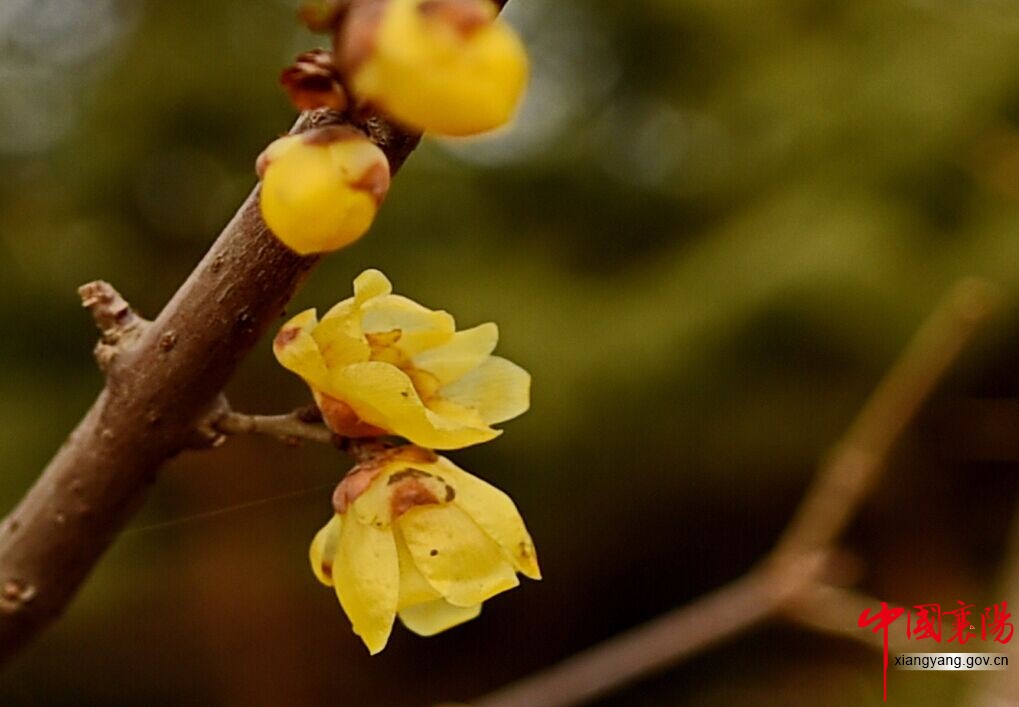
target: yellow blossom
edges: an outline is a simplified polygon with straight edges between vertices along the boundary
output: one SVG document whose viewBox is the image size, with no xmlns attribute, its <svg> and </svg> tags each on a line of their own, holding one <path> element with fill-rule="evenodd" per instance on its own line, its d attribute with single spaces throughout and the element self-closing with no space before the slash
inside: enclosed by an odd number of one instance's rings
<svg viewBox="0 0 1019 707">
<path fill-rule="evenodd" d="M 334 499 L 336 514 L 316 535 L 310 547 L 311 568 L 322 583 L 333 587 L 355 630 L 373 655 L 386 646 L 396 615 L 410 631 L 423 636 L 433 635 L 478 616 L 483 601 L 518 585 L 517 571 L 535 580 L 541 578 L 533 543 L 512 500 L 505 493 L 421 447 L 405 446 L 384 452 L 356 466 L 338 487 Z"/>
<path fill-rule="evenodd" d="M 415 129 L 451 136 L 471 135 L 494 129 L 506 123 L 512 117 L 527 82 L 528 62 L 524 47 L 510 26 L 497 17 L 496 6 L 489 0 L 387 0 L 371 41 L 358 41 L 360 37 L 343 38 L 341 45 L 348 49 L 345 63 L 355 93 L 377 105 L 394 118 Z M 360 25 L 352 22 L 350 32 L 360 31 Z"/>
<path fill-rule="evenodd" d="M 339 435 L 357 437 L 393 434 L 430 449 L 455 449 L 490 440 L 501 433 L 490 426 L 521 415 L 529 406 L 530 375 L 506 359 L 491 355 L 499 336 L 494 322 L 456 332 L 454 318 L 446 312 L 431 310 L 392 292 L 391 282 L 378 270 L 367 270 L 354 280 L 354 296 L 337 304 L 319 321 L 316 310 L 309 308 L 283 325 L 274 342 L 274 353 L 282 365 L 303 378 L 310 387 L 329 427 Z"/>
<path fill-rule="evenodd" d="M 368 230 L 389 187 L 390 177 L 388 161 L 380 149 L 359 132 L 348 127 L 332 126 L 280 138 L 269 145 L 259 158 L 257 168 L 262 180 L 260 202 L 263 218 L 270 229 L 286 246 L 303 255 L 338 249 L 358 239 Z"/>
</svg>

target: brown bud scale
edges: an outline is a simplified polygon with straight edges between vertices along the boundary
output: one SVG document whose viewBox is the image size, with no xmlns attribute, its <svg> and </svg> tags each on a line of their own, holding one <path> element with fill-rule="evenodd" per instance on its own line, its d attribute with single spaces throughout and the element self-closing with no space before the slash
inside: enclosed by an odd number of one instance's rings
<svg viewBox="0 0 1019 707">
<path fill-rule="evenodd" d="M 342 79 L 334 63 L 332 53 L 324 49 L 316 49 L 300 54 L 296 59 L 294 64 L 284 70 L 280 76 L 280 82 L 288 93 L 292 103 L 300 110 L 312 110 L 326 108 L 342 112 L 348 105 L 346 93 L 343 87 Z"/>
</svg>

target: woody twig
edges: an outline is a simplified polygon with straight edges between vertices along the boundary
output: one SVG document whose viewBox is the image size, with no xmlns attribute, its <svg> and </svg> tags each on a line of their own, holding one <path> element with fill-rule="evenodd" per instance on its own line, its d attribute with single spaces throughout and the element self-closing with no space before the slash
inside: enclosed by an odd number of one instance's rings
<svg viewBox="0 0 1019 707">
<path fill-rule="evenodd" d="M 576 655 L 552 667 L 475 701 L 475 707 L 564 707 L 583 704 L 668 667 L 771 618 L 792 615 L 800 625 L 839 634 L 838 627 L 817 620 L 817 613 L 807 610 L 820 599 L 818 579 L 838 539 L 880 477 L 888 457 L 897 441 L 994 309 L 996 298 L 993 288 L 982 280 L 966 279 L 957 283 L 923 324 L 873 392 L 819 470 L 802 503 L 773 550 L 751 572 L 700 599 Z M 844 593 L 841 598 L 852 597 L 856 606 L 858 596 Z"/>
<path fill-rule="evenodd" d="M 342 447 L 343 439 L 335 434 L 319 420 L 315 420 L 307 409 L 299 409 L 290 413 L 275 415 L 251 415 L 229 410 L 210 422 L 210 427 L 216 432 L 225 435 L 252 434 L 273 437 L 287 444 L 297 444 L 302 441 L 329 444 Z"/>
</svg>

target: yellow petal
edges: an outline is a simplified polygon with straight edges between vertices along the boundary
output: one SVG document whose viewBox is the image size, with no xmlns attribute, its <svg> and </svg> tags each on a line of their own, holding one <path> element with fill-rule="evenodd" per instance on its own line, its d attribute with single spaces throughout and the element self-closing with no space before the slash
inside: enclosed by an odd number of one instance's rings
<svg viewBox="0 0 1019 707">
<path fill-rule="evenodd" d="M 410 379 L 404 372 L 392 365 L 374 361 L 369 361 L 331 370 L 325 390 L 331 395 L 346 402 L 364 422 L 392 432 L 426 448 L 437 449 L 459 448 L 489 440 L 498 434 L 495 430 L 470 428 L 455 421 L 440 417 L 425 408 Z"/>
<path fill-rule="evenodd" d="M 301 139 L 299 135 L 286 135 L 275 140 L 266 147 L 262 154 L 266 163 L 277 160 L 291 151 L 295 149 L 299 149 Z"/>
<path fill-rule="evenodd" d="M 481 605 L 466 607 L 455 606 L 441 599 L 402 608 L 398 613 L 402 623 L 410 630 L 420 636 L 432 636 L 477 617 L 481 611 Z"/>
<path fill-rule="evenodd" d="M 370 359 L 370 347 L 362 332 L 356 317 L 334 316 L 323 319 L 313 331 L 312 335 L 318 346 L 327 368 L 334 368 Z"/>
<path fill-rule="evenodd" d="M 495 17 L 494 5 L 489 2 L 476 2 L 478 9 L 489 13 L 489 21 L 465 34 L 422 11 L 423 0 L 392 0 L 387 6 L 373 52 L 352 74 L 354 92 L 370 99 L 399 121 L 421 130 L 446 135 L 470 135 L 496 128 L 510 120 L 526 84 L 528 72 L 527 56 L 522 44 L 510 27 Z"/>
<path fill-rule="evenodd" d="M 385 647 L 395 618 L 399 594 L 399 565 L 395 539 L 391 529 L 381 529 L 349 519 L 342 526 L 339 543 L 333 566 L 333 581 L 341 605 L 352 622 L 354 633 L 360 636 L 373 656 Z"/>
<path fill-rule="evenodd" d="M 317 532 L 311 544 L 309 552 L 310 560 L 313 572 L 320 582 L 327 586 L 333 586 L 332 573 L 332 566 L 338 544 L 342 521 L 340 515 L 334 514 L 330 521 Z"/>
<path fill-rule="evenodd" d="M 442 596 L 430 585 L 417 568 L 411 556 L 401 533 L 397 532 L 396 537 L 400 571 L 400 589 L 398 605 L 399 611 L 411 606 L 431 602 Z"/>
<path fill-rule="evenodd" d="M 340 248 L 358 239 L 368 230 L 377 212 L 379 195 L 360 184 L 374 166 L 388 174 L 388 163 L 380 149 L 363 137 L 327 145 L 317 145 L 285 138 L 284 146 L 276 150 L 267 150 L 268 164 L 263 174 L 259 201 L 262 214 L 271 231 L 286 245 L 300 254 L 323 252 Z"/>
<path fill-rule="evenodd" d="M 453 504 L 414 507 L 397 520 L 415 564 L 423 576 L 449 603 L 463 607 L 474 606 L 499 593 L 514 587 L 519 583 L 513 568 L 498 545 L 474 523 L 466 513 Z"/>
<path fill-rule="evenodd" d="M 312 334 L 318 324 L 316 309 L 308 309 L 295 316 L 282 326 L 273 343 L 274 354 L 281 365 L 300 376 L 313 387 L 320 387 L 327 377 L 326 365 L 319 348 Z"/>
<path fill-rule="evenodd" d="M 359 311 L 360 304 L 356 302 L 355 297 L 350 297 L 339 302 L 328 310 L 322 318 L 322 321 L 335 317 L 350 317 Z"/>
<path fill-rule="evenodd" d="M 377 297 L 391 293 L 392 289 L 391 283 L 381 271 L 369 268 L 356 277 L 353 284 L 354 296 L 346 299 L 333 306 L 324 316 L 323 320 L 338 316 L 349 316 L 356 315 L 360 317 L 359 310 L 366 302 Z"/>
<path fill-rule="evenodd" d="M 493 351 L 498 341 L 498 327 L 493 323 L 486 323 L 473 328 L 457 332 L 443 345 L 427 349 L 413 357 L 413 366 L 427 371 L 437 378 L 442 385 L 447 385 L 457 380 L 470 371 L 478 367 Z"/>
<path fill-rule="evenodd" d="M 412 356 L 422 350 L 442 344 L 449 340 L 455 332 L 455 320 L 445 311 L 429 309 L 403 296 L 390 294 L 377 297 L 365 303 L 362 309 L 361 327 L 367 333 L 400 331 L 400 337 L 394 345 L 407 356 Z"/>
<path fill-rule="evenodd" d="M 428 402 L 429 410 L 435 414 L 450 421 L 458 423 L 467 427 L 483 429 L 488 428 L 476 409 L 463 406 L 435 395 Z"/>
<path fill-rule="evenodd" d="M 376 269 L 367 269 L 355 278 L 353 285 L 354 289 L 354 300 L 356 305 L 360 306 L 371 299 L 392 293 L 392 285 L 388 278 L 380 271 Z"/>
<path fill-rule="evenodd" d="M 474 369 L 455 382 L 442 388 L 438 393 L 441 397 L 454 403 L 476 410 L 485 423 L 494 424 L 514 418 L 527 410 L 530 404 L 530 375 L 524 369 L 501 357 L 491 356 Z"/>
<path fill-rule="evenodd" d="M 350 511 L 356 514 L 358 521 L 363 524 L 370 525 L 380 528 L 389 528 L 391 521 L 391 515 L 387 480 L 389 475 L 383 470 L 370 484 L 351 504 Z"/>
<path fill-rule="evenodd" d="M 498 488 L 461 469 L 445 458 L 440 458 L 439 465 L 440 473 L 451 482 L 456 491 L 454 503 L 467 513 L 480 528 L 503 548 L 512 559 L 516 569 L 532 579 L 540 579 L 541 575 L 533 542 L 515 505 L 510 497 Z"/>
</svg>

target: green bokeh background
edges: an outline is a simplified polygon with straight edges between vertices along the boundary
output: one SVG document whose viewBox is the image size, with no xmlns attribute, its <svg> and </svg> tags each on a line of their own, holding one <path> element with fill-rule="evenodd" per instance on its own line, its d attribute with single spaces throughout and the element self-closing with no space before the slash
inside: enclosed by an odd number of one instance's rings
<svg viewBox="0 0 1019 707">
<path fill-rule="evenodd" d="M 499 351 L 534 373 L 533 407 L 495 442 L 451 455 L 457 462 L 511 492 L 529 522 L 547 578 L 491 600 L 479 621 L 427 641 L 397 629 L 385 653 L 369 659 L 330 593 L 317 585 L 307 566 L 306 545 L 330 512 L 330 489 L 347 467 L 335 451 L 246 438 L 169 463 L 144 506 L 62 620 L 0 676 L 0 704 L 418 705 L 476 697 L 741 575 L 773 543 L 816 466 L 925 313 L 960 275 L 984 275 L 1001 285 L 1007 305 L 902 442 L 882 485 L 846 537 L 859 586 L 896 604 L 1015 601 L 995 588 L 1019 471 L 1019 328 L 1014 305 L 1019 286 L 1019 6 L 1010 0 L 632 0 L 512 0 L 507 12 L 533 52 L 533 83 L 514 128 L 488 139 L 452 142 L 427 139 L 400 175 L 370 236 L 320 266 L 289 310 L 328 306 L 349 294 L 351 279 L 366 266 L 385 270 L 401 293 L 455 314 L 463 327 L 494 319 L 503 333 Z M 295 21 L 296 0 L 1 0 L 0 22 L 0 511 L 14 505 L 102 386 L 89 354 L 96 335 L 77 301 L 75 287 L 98 276 L 111 281 L 145 314 L 158 313 L 254 183 L 253 158 L 295 119 L 275 79 L 296 52 L 321 44 Z M 773 624 L 606 699 L 604 705 L 880 705 L 880 656 L 856 644 Z M 282 412 L 307 401 L 300 382 L 276 366 L 265 341 L 245 362 L 228 390 L 237 409 Z M 892 705 L 951 705 L 971 686 L 969 675 L 892 673 Z"/>
</svg>

